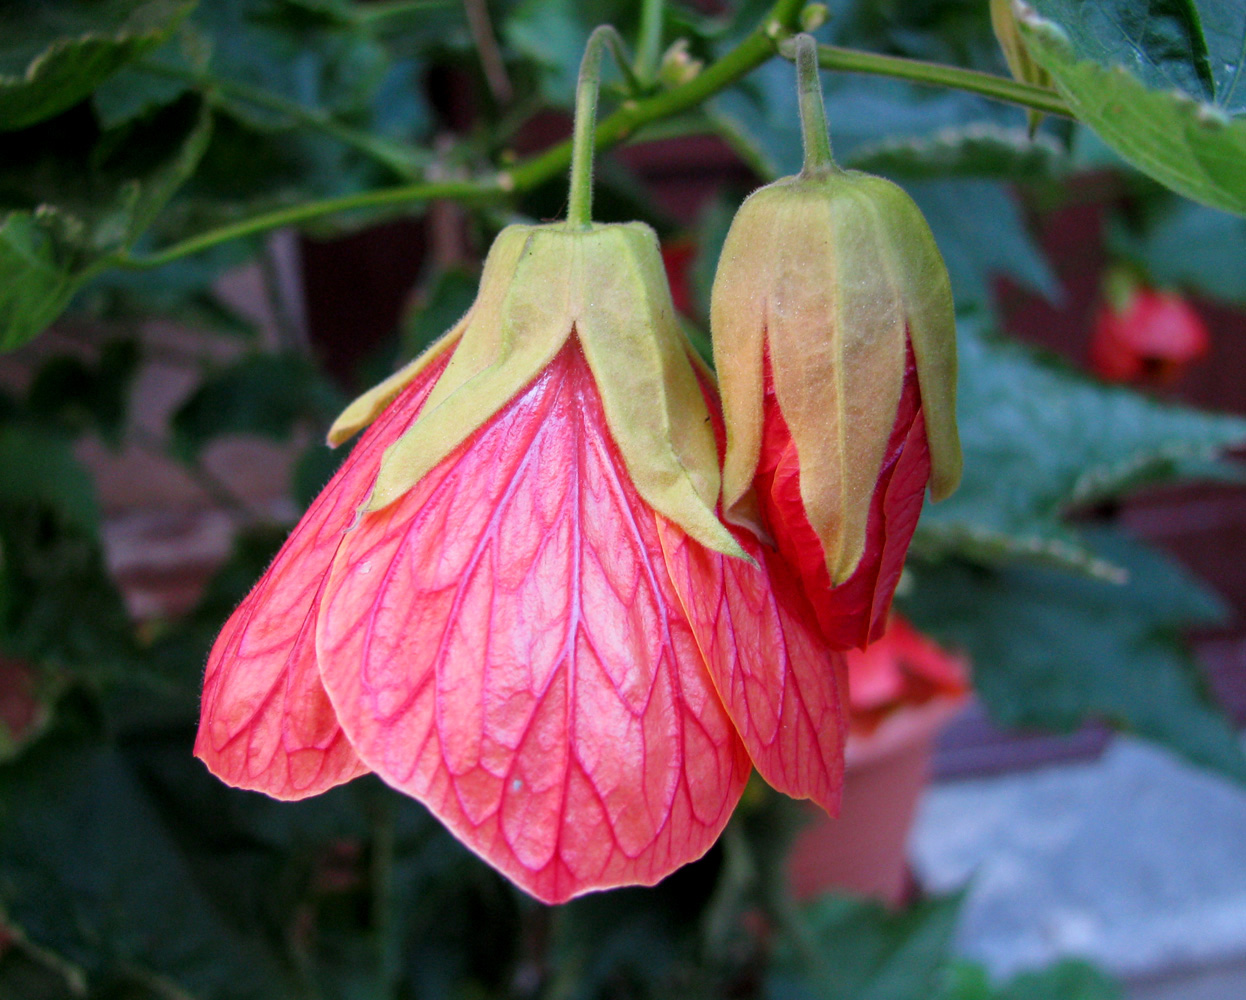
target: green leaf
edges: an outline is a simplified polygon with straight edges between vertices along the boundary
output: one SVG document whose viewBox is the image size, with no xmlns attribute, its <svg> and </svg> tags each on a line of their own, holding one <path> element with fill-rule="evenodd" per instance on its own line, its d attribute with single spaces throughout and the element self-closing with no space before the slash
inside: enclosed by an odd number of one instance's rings
<svg viewBox="0 0 1246 1000">
<path fill-rule="evenodd" d="M 1074 112 L 1130 163 L 1179 193 L 1214 207 L 1246 215 L 1246 77 L 1242 70 L 1246 31 L 1246 10 L 1222 0 L 1166 0 L 1141 6 L 1129 0 L 1088 4 L 1065 0 L 1030 0 L 1030 6 L 1020 4 L 1019 28 L 1032 55 L 1049 73 Z"/>
<path fill-rule="evenodd" d="M 74 292 L 104 267 L 113 253 L 130 248 L 195 167 L 206 146 L 211 122 L 205 106 L 196 97 L 187 97 L 153 114 L 110 131 L 99 132 L 88 113 L 79 108 L 53 121 L 13 135 L 6 140 L 11 150 L 0 162 L 0 214 L 0 246 L 0 350 L 10 350 L 40 333 L 67 305 Z"/>
<path fill-rule="evenodd" d="M 902 912 L 892 912 L 880 904 L 827 895 L 801 913 L 806 946 L 800 950 L 791 934 L 779 939 L 765 989 L 766 1000 L 910 1000 L 932 994 L 948 955 L 960 904 L 960 896 L 919 901 Z"/>
<path fill-rule="evenodd" d="M 98 529 L 99 515 L 93 481 L 89 473 L 73 453 L 70 440 L 54 431 L 31 425 L 10 424 L 0 426 L 0 467 L 4 472 L 0 479 L 0 506 L 36 506 L 52 512 L 62 524 L 92 534 Z"/>
<path fill-rule="evenodd" d="M 324 424 L 337 413 L 343 402 L 340 395 L 307 359 L 292 355 L 255 354 L 246 357 L 209 377 L 175 413 L 171 421 L 173 452 L 184 460 L 193 461 L 204 447 L 217 437 L 227 434 L 254 434 L 281 441 L 289 438 L 298 422 L 308 419 Z"/>
<path fill-rule="evenodd" d="M 1084 962 L 1068 959 L 1047 969 L 1019 974 L 1001 988 L 994 1000 L 1121 1000 L 1123 993 L 1119 986 L 1094 967 Z"/>
<path fill-rule="evenodd" d="M 904 186 L 926 218 L 948 269 L 958 308 L 991 303 L 993 299 L 991 279 L 1001 274 L 1054 302 L 1060 297 L 1059 285 L 1042 251 L 1032 238 L 1013 194 L 1001 183 L 975 180 L 907 181 Z"/>
<path fill-rule="evenodd" d="M 990 123 L 974 122 L 966 125 L 950 126 L 926 136 L 886 139 L 859 145 L 844 162 L 844 166 L 891 177 L 917 180 L 962 177 L 994 178 L 1014 181 L 1051 177 L 1063 169 L 1066 157 L 1061 147 L 1044 133 L 1032 138 L 1024 126 L 1006 127 Z"/>
<path fill-rule="evenodd" d="M 1246 419 L 1201 412 L 1152 400 L 1125 388 L 1102 384 L 1047 355 L 983 331 L 976 321 L 963 321 L 960 328 L 958 405 L 966 471 L 960 487 L 951 498 L 926 508 L 914 541 L 914 552 L 927 558 L 954 555 L 988 564 L 1019 558 L 1112 577 L 1114 569 L 1082 544 L 1076 531 L 1062 520 L 1070 508 L 1109 499 L 1141 487 L 1171 483 L 1218 460 L 1224 450 L 1246 441 Z"/>
<path fill-rule="evenodd" d="M 579 66 L 589 34 L 599 24 L 612 24 L 627 38 L 633 38 L 638 20 L 639 5 L 618 0 L 522 0 L 506 22 L 504 32 L 509 46 L 535 63 L 538 69 L 541 92 L 550 104 L 566 108 L 573 106 Z M 603 66 L 606 81 L 619 78 L 613 60 L 608 58 Z"/>
<path fill-rule="evenodd" d="M 0 220 L 0 351 L 12 349 L 32 338 L 48 326 L 65 308 L 77 287 L 84 281 L 89 272 L 76 269 L 70 255 L 61 249 L 48 229 L 32 212 L 15 212 Z"/>
<path fill-rule="evenodd" d="M 93 429 L 114 448 L 120 445 L 127 419 L 130 390 L 140 362 L 140 346 L 134 339 L 118 339 L 104 344 L 95 363 L 91 365 L 79 358 L 66 355 L 55 355 L 37 372 L 29 390 L 27 406 L 32 417 L 46 425 L 56 425 L 74 435 Z"/>
<path fill-rule="evenodd" d="M 54 116 L 87 96 L 96 86 L 127 63 L 163 42 L 194 7 L 195 0 L 96 0 L 90 3 L 71 0 L 9 0 L 0 11 L 0 131 L 20 129 Z"/>
<path fill-rule="evenodd" d="M 266 1000 L 288 996 L 274 963 L 257 940 L 232 932 L 197 887 L 179 847 L 170 835 L 160 812 L 119 753 L 78 738 L 45 739 L 15 763 L 0 769 L 0 900 L 7 917 L 33 942 L 60 955 L 84 971 L 89 985 L 100 992 L 155 985 L 158 994 L 168 996 L 178 990 L 225 1000 Z"/>
<path fill-rule="evenodd" d="M 1179 638 L 1184 629 L 1221 624 L 1226 612 L 1221 602 L 1168 558 L 1115 534 L 1098 530 L 1089 536 L 1096 557 L 1127 571 L 1127 583 L 1115 584 L 1035 567 L 1014 566 L 993 570 L 961 564 L 916 565 L 913 591 L 903 599 L 903 610 L 920 627 L 970 654 L 975 688 L 995 718 L 1005 726 L 1069 730 L 1088 720 L 1100 720 L 1158 742 L 1195 763 L 1246 783 L 1246 760 L 1229 720 L 1209 701 L 1200 673 Z"/>
<path fill-rule="evenodd" d="M 1246 269 L 1241 264 L 1246 258 L 1246 219 L 1169 195 L 1145 218 L 1139 231 L 1127 232 L 1118 226 L 1112 241 L 1116 252 L 1141 264 L 1155 283 L 1172 285 L 1229 303 L 1246 303 Z"/>
</svg>

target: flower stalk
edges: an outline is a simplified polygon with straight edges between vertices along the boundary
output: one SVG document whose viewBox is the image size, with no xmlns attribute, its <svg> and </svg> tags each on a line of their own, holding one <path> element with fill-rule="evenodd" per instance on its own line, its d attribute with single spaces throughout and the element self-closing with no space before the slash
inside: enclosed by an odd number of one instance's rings
<svg viewBox="0 0 1246 1000">
<path fill-rule="evenodd" d="M 810 34 L 801 34 L 795 39 L 798 94 L 804 159 L 801 176 L 812 179 L 840 171 L 833 158 L 823 99 L 818 61 L 817 43 Z"/>
<path fill-rule="evenodd" d="M 597 104 L 599 96 L 602 49 L 615 31 L 608 24 L 595 28 L 588 40 L 579 71 L 576 94 L 574 127 L 572 141 L 570 187 L 567 218 L 567 227 L 571 230 L 585 230 L 591 228 L 591 211 Z"/>
</svg>

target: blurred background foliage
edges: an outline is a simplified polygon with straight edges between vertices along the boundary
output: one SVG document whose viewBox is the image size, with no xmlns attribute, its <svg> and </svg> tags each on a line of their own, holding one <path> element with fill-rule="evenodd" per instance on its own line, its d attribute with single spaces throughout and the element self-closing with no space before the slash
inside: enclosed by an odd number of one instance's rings
<svg viewBox="0 0 1246 1000">
<path fill-rule="evenodd" d="M 96 488 L 77 448 L 84 438 L 119 449 L 135 434 L 128 404 L 159 318 L 236 344 L 178 407 L 158 447 L 207 484 L 203 450 L 226 434 L 302 442 L 321 433 L 349 393 L 418 351 L 467 308 L 481 251 L 509 220 L 557 218 L 565 206 L 564 170 L 522 174 L 524 157 L 565 136 L 577 65 L 592 26 L 612 22 L 640 51 L 641 80 L 608 75 L 605 103 L 660 100 L 735 47 L 769 15 L 762 2 L 628 4 L 611 0 L 100 0 L 10 0 L 0 8 L 0 347 L 18 348 L 56 322 L 83 333 L 85 349 L 44 353 L 27 384 L 0 392 L 0 676 L 7 700 L 0 730 L 0 998 L 182 998 L 789 997 L 969 1000 L 1117 997 L 1114 985 L 1077 962 L 997 984 L 950 953 L 958 899 L 924 900 L 901 912 L 837 896 L 797 909 L 784 896 L 780 860 L 794 821 L 786 804 L 752 789 L 720 846 L 655 889 L 615 891 L 549 910 L 524 897 L 465 851 L 419 806 L 366 777 L 313 801 L 288 805 L 224 787 L 190 757 L 202 667 L 213 635 L 281 542 L 282 526 L 239 509 L 236 547 L 186 615 L 135 622 L 105 561 Z M 1246 424 L 1105 384 L 1001 333 L 1000 280 L 1057 304 L 1065 292 L 1034 235 L 1034 221 L 1095 190 L 1110 205 L 1109 252 L 1150 280 L 1234 306 L 1246 302 L 1246 220 L 1165 188 L 1240 212 L 1245 158 L 1223 167 L 1241 142 L 1246 85 L 1203 71 L 1243 36 L 1230 0 L 1149 4 L 1159 22 L 1206 25 L 1202 49 L 1143 33 L 1123 72 L 1104 32 L 1134 25 L 1123 2 L 1086 24 L 1068 0 L 1044 0 L 1022 34 L 1049 55 L 1063 97 L 1098 128 L 1093 87 L 1159 115 L 1182 141 L 1130 139 L 1053 117 L 1030 139 L 1023 110 L 969 93 L 874 76 L 826 73 L 825 94 L 838 158 L 903 183 L 927 216 L 951 271 L 961 326 L 961 412 L 967 472 L 959 493 L 923 516 L 901 602 L 921 628 L 971 655 L 976 692 L 1001 725 L 1067 730 L 1093 719 L 1132 731 L 1236 782 L 1246 781 L 1242 748 L 1185 646 L 1183 632 L 1224 621 L 1223 602 L 1167 557 L 1120 533 L 1103 513 L 1132 491 L 1195 479 L 1239 481 L 1243 470 L 1223 454 L 1246 442 Z M 220 293 L 220 276 L 248 262 L 272 279 L 270 222 L 299 222 L 306 237 L 326 241 L 431 210 L 407 185 L 464 183 L 452 252 L 427 254 L 407 315 L 353 367 L 334 366 L 282 316 L 268 339 Z M 634 140 L 710 135 L 726 141 L 742 165 L 687 228 L 659 206 L 630 159 L 608 154 L 599 167 L 599 219 L 643 218 L 683 250 L 687 330 L 703 346 L 713 266 L 732 213 L 750 185 L 798 169 L 800 144 L 791 66 L 774 57 L 745 77 L 655 121 Z M 836 0 L 818 37 L 829 44 L 1007 74 L 983 0 Z M 313 443 L 293 469 L 291 511 L 307 504 L 341 457 Z M 661 16 L 657 48 L 645 43 L 644 11 Z M 495 172 L 512 168 L 525 181 L 508 193 Z M 1126 162 L 1154 160 L 1164 160 L 1146 176 Z"/>
</svg>

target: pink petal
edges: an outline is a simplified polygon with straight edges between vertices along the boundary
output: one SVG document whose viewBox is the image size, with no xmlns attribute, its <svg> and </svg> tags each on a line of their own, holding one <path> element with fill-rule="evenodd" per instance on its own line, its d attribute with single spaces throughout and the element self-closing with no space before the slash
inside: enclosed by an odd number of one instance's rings
<svg viewBox="0 0 1246 1000">
<path fill-rule="evenodd" d="M 663 542 L 672 576 L 709 665 L 710 674 L 759 773 L 776 789 L 796 798 L 809 798 L 834 815 L 838 810 L 843 778 L 843 757 L 847 714 L 843 656 L 827 647 L 795 573 L 779 553 L 762 545 L 747 530 L 732 531 L 758 565 L 703 549 L 664 525 Z"/>
<path fill-rule="evenodd" d="M 212 648 L 207 667 L 195 753 L 224 782 L 289 800 L 311 796 L 366 772 L 342 731 L 323 688 L 315 662 L 314 640 L 319 591 L 338 545 L 371 488 L 385 447 L 413 422 L 445 363 L 444 359 L 429 365 L 373 424 L 294 529 L 267 571 L 226 623 Z"/>
<path fill-rule="evenodd" d="M 859 566 L 847 580 L 832 589 L 819 539 L 806 518 L 800 492 L 800 471 L 795 446 L 772 391 L 765 396 L 765 429 L 757 480 L 759 501 L 782 554 L 797 569 L 827 641 L 837 648 L 862 648 L 882 635 L 910 542 L 920 516 L 931 467 L 914 358 L 910 346 L 904 386 L 896 419 L 871 503 L 865 549 Z"/>
<path fill-rule="evenodd" d="M 392 785 L 424 802 L 466 845 L 537 898 L 557 903 L 596 888 L 656 881 L 707 851 L 726 823 L 749 774 L 748 758 L 712 684 L 667 572 L 658 537 L 658 518 L 638 496 L 606 427 L 600 397 L 575 338 L 535 381 L 396 504 L 362 518 L 335 556 L 316 625 L 320 672 L 342 725 L 366 765 Z"/>
</svg>

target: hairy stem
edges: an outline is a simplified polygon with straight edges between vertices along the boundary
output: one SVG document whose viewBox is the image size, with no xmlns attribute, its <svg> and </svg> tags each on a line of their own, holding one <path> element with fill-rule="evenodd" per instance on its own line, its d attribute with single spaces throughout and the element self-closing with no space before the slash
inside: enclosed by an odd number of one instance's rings
<svg viewBox="0 0 1246 1000">
<path fill-rule="evenodd" d="M 568 228 L 581 230 L 591 228 L 591 212 L 595 126 L 600 83 L 601 52 L 614 28 L 604 25 L 596 28 L 589 37 L 580 67 L 577 85 L 571 159 L 570 188 L 567 217 Z"/>
<path fill-rule="evenodd" d="M 884 76 L 924 84 L 962 90 L 995 100 L 1014 104 L 1052 115 L 1073 117 L 1072 111 L 1054 90 L 1034 86 L 996 75 L 947 65 L 820 44 L 818 48 L 819 65 L 824 69 Z M 792 59 L 794 54 L 785 51 L 784 55 Z"/>
<path fill-rule="evenodd" d="M 803 150 L 802 176 L 809 177 L 823 176 L 838 171 L 832 153 L 823 99 L 818 61 L 817 43 L 811 35 L 801 34 L 795 38 L 797 82 Z"/>
<path fill-rule="evenodd" d="M 656 78 L 661 54 L 662 34 L 665 6 L 665 0 L 643 0 L 637 47 L 637 54 L 634 68 L 636 76 L 647 86 L 653 84 Z"/>
</svg>

